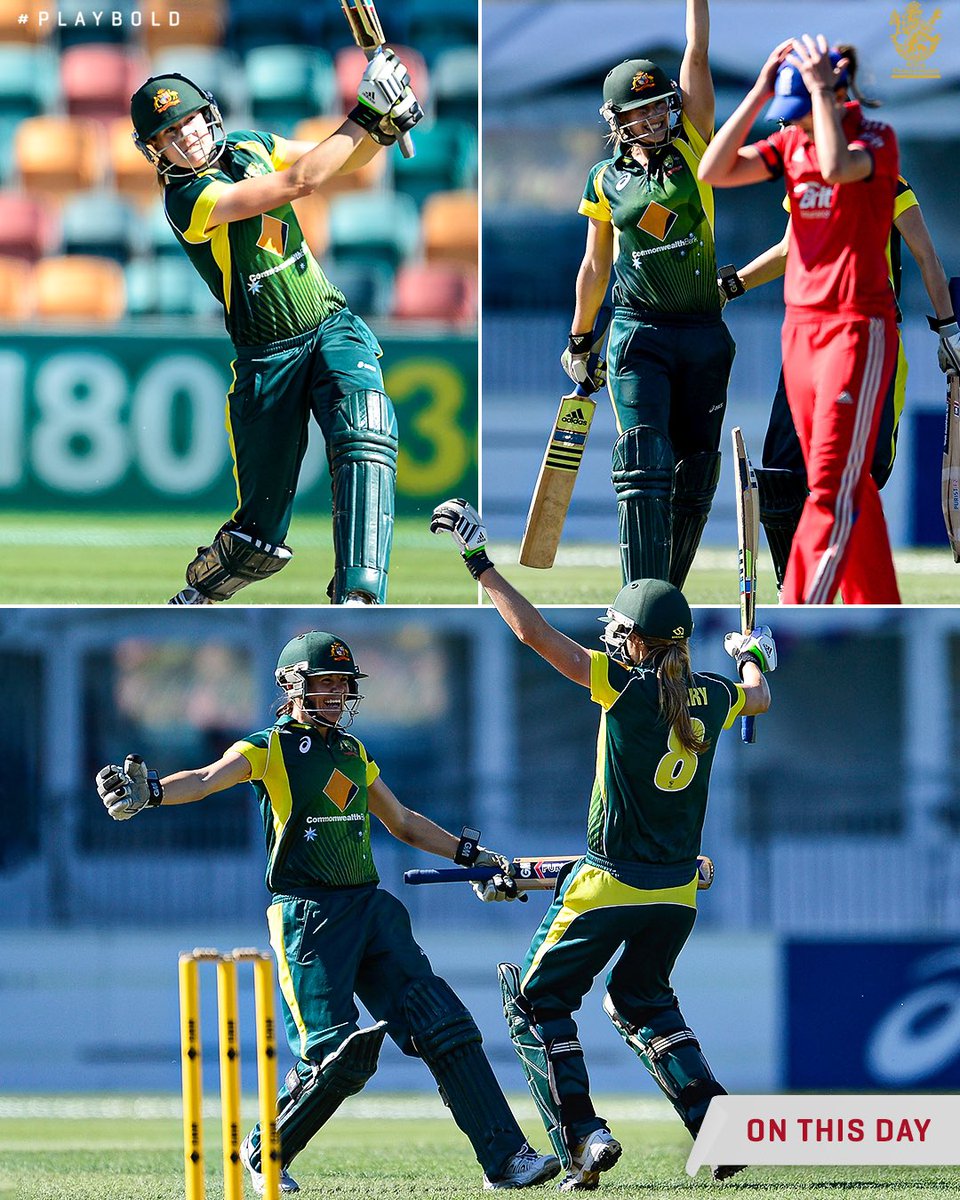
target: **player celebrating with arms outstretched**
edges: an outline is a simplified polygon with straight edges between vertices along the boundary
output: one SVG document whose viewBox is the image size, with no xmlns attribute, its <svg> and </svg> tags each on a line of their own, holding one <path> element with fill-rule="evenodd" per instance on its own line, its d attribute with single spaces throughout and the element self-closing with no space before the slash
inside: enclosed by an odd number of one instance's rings
<svg viewBox="0 0 960 1200">
<path fill-rule="evenodd" d="M 297 1061 L 280 1090 L 277 1127 L 281 1145 L 282 1191 L 300 1190 L 285 1169 L 347 1096 L 360 1091 L 374 1071 L 387 1032 L 405 1054 L 422 1058 L 433 1074 L 448 1107 L 475 1150 L 487 1189 L 521 1188 L 556 1176 L 561 1166 L 555 1156 L 540 1156 L 529 1147 L 509 1108 L 481 1046 L 481 1034 L 461 1000 L 435 972 L 413 936 L 408 913 L 399 900 L 381 889 L 370 846 L 370 812 L 403 843 L 452 859 L 459 854 L 458 839 L 397 800 L 359 740 L 346 732 L 363 698 L 358 689 L 361 673 L 347 644 L 328 633 L 312 631 L 292 639 L 280 652 L 275 677 L 284 694 L 275 725 L 237 741 L 212 765 L 159 778 L 135 755 L 99 771 L 96 786 L 111 817 L 124 821 L 147 808 L 194 802 L 250 780 L 261 808 L 267 853 L 266 885 L 272 896 L 268 914 L 271 943 L 277 958 L 288 1042 Z M 263 1193 L 258 1124 L 239 1149 L 256 1191 Z M 507 868 L 507 859 L 473 845 L 470 863 Z M 355 995 L 377 1021 L 373 1027 L 359 1030 Z"/>
<path fill-rule="evenodd" d="M 694 626 L 685 597 L 666 580 L 634 580 L 623 588 L 605 616 L 604 651 L 590 651 L 558 631 L 496 571 L 486 554 L 486 533 L 475 510 L 463 500 L 452 500 L 435 509 L 431 530 L 451 533 L 468 566 L 515 635 L 569 679 L 587 689 L 603 712 L 598 739 L 597 770 L 587 816 L 587 853 L 559 877 L 554 900 L 534 937 L 522 968 L 500 966 L 505 1010 L 526 1077 L 555 1149 L 569 1170 L 561 1190 L 589 1190 L 618 1159 L 622 1149 L 591 1102 L 586 1068 L 573 1017 L 596 976 L 623 946 L 623 952 L 606 977 L 605 1011 L 673 1105 L 687 1129 L 696 1137 L 712 1096 L 724 1094 L 683 1017 L 669 978 L 696 919 L 697 865 L 712 763 L 721 731 L 732 727 L 737 716 L 767 712 L 771 698 L 762 672 L 776 669 L 776 650 L 769 628 L 726 635 L 724 647 L 737 661 L 742 683 L 692 670 L 688 642 Z M 725 1178 L 739 1168 L 719 1166 L 714 1178 Z"/>
<path fill-rule="evenodd" d="M 169 603 L 206 604 L 226 600 L 247 585 L 275 574 L 289 562 L 293 551 L 284 544 L 312 414 L 323 432 L 332 481 L 335 571 L 328 593 L 334 603 L 375 604 L 385 601 L 393 530 L 397 443 L 396 420 L 378 362 L 381 347 L 365 323 L 350 312 L 342 293 L 326 278 L 305 241 L 291 202 L 321 188 L 332 176 L 355 171 L 423 117 L 402 63 L 389 51 L 375 56 L 363 74 L 357 105 L 331 137 L 316 145 L 249 130 L 226 134 L 214 97 L 179 74 L 150 78 L 131 98 L 135 142 L 158 172 L 167 219 L 183 249 L 224 310 L 226 328 L 235 346 L 234 381 L 227 398 L 226 423 L 237 488 L 237 505 L 231 517 L 186 568 L 186 586 Z"/>
<path fill-rule="evenodd" d="M 697 166 L 713 132 L 715 99 L 708 58 L 709 13 L 707 0 L 686 0 L 686 45 L 676 84 L 653 61 L 632 58 L 611 69 L 604 82 L 602 116 L 607 120 L 614 155 L 591 168 L 579 210 L 588 220 L 586 247 L 577 278 L 575 309 L 563 367 L 576 383 L 586 383 L 594 323 L 614 270 L 614 311 L 608 351 L 608 380 L 619 436 L 613 450 L 612 479 L 617 498 L 622 581 L 643 577 L 665 578 L 682 588 L 699 545 L 719 479 L 719 445 L 735 345 L 724 324 L 715 283 L 714 210 L 712 191 L 697 180 Z"/>
<path fill-rule="evenodd" d="M 788 402 L 803 452 L 810 491 L 792 545 L 781 597 L 785 603 L 830 603 L 842 585 L 845 600 L 861 603 L 898 603 L 899 593 L 878 489 L 870 470 L 886 393 L 895 367 L 898 345 L 895 302 L 885 254 L 893 219 L 899 167 L 896 138 L 889 126 L 865 118 L 857 101 L 839 102 L 836 90 L 846 83 L 844 60 L 829 51 L 825 37 L 785 41 L 771 53 L 751 91 L 716 136 L 700 162 L 700 178 L 718 187 L 746 185 L 784 176 L 790 203 L 790 237 L 784 289 L 786 312 L 782 335 L 783 369 Z M 771 95 L 770 118 L 784 120 L 784 127 L 759 143 L 743 145 L 750 129 Z"/>
</svg>

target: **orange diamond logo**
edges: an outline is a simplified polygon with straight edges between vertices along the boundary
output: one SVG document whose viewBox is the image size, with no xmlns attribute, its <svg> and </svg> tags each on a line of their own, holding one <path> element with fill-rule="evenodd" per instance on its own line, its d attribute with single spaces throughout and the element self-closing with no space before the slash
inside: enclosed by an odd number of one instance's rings
<svg viewBox="0 0 960 1200">
<path fill-rule="evenodd" d="M 354 783 L 338 769 L 335 769 L 323 791 L 328 799 L 342 811 L 346 809 L 358 793 L 358 786 Z"/>
</svg>

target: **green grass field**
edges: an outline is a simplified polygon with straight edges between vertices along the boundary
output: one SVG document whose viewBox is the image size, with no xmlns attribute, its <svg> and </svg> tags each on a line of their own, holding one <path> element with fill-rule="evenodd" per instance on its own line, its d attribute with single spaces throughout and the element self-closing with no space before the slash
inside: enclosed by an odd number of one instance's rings
<svg viewBox="0 0 960 1200">
<path fill-rule="evenodd" d="M 619 556 L 615 546 L 576 544 L 561 546 L 554 567 L 546 571 L 517 566 L 518 545 L 501 543 L 491 546 L 492 557 L 512 582 L 532 601 L 539 605 L 570 604 L 606 607 L 620 588 Z M 942 550 L 900 550 L 894 553 L 903 603 L 910 605 L 960 605 L 960 564 L 955 564 L 947 547 Z M 736 548 L 704 546 L 699 553 L 683 590 L 691 605 L 739 604 Z M 764 545 L 758 559 L 758 605 L 773 605 L 777 603 L 776 583 L 772 565 Z"/>
<path fill-rule="evenodd" d="M 181 1133 L 178 1097 L 37 1097 L 4 1096 L 0 1101 L 0 1198 L 10 1200 L 183 1200 Z M 481 1193 L 481 1174 L 468 1145 L 434 1095 L 391 1096 L 368 1094 L 347 1101 L 343 1110 L 298 1158 L 293 1171 L 305 1200 L 333 1197 L 361 1200 L 475 1200 Z M 603 1177 L 599 1194 L 624 1200 L 660 1200 L 727 1193 L 767 1200 L 832 1196 L 848 1192 L 861 1200 L 909 1196 L 913 1200 L 941 1197 L 960 1189 L 960 1168 L 887 1167 L 753 1168 L 724 1183 L 716 1185 L 704 1169 L 692 1180 L 684 1169 L 691 1142 L 664 1101 L 605 1096 L 597 1104 L 626 1148 L 618 1166 Z M 205 1127 L 209 1197 L 222 1197 L 219 1130 L 211 1105 Z M 526 1132 L 543 1149 L 547 1140 L 527 1097 L 510 1099 Z M 531 1197 L 556 1196 L 552 1183 L 529 1190 Z M 255 1120 L 255 1100 L 244 1102 L 244 1116 Z"/>
<path fill-rule="evenodd" d="M 184 585 L 184 571 L 197 546 L 208 544 L 219 524 L 216 516 L 184 514 L 122 516 L 47 512 L 5 514 L 0 524 L 0 550 L 4 564 L 3 602 L 20 605 L 69 604 L 163 604 Z M 397 522 L 390 578 L 389 602 L 397 604 L 474 604 L 478 591 L 446 538 L 432 536 L 423 521 L 408 518 Z M 334 568 L 329 515 L 296 514 L 288 540 L 296 552 L 291 563 L 273 578 L 241 591 L 231 604 L 327 604 L 326 589 Z"/>
</svg>

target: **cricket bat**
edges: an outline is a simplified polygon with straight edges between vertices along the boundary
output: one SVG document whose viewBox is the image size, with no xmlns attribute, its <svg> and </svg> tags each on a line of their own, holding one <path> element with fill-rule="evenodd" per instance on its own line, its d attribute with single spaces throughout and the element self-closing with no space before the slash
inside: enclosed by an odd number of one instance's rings
<svg viewBox="0 0 960 1200">
<path fill-rule="evenodd" d="M 942 509 L 948 538 L 953 554 L 954 561 L 960 563 L 960 378 L 952 373 L 948 378 L 942 466 Z M 960 278 L 953 277 L 949 284 L 951 299 L 956 313 L 960 307 Z"/>
<path fill-rule="evenodd" d="M 372 0 L 340 0 L 341 6 L 351 30 L 355 43 L 364 53 L 369 62 L 378 54 L 382 52 L 385 42 L 383 30 L 378 14 Z M 408 131 L 399 135 L 398 142 L 402 155 L 406 158 L 413 158 L 415 153 L 413 142 Z"/>
<path fill-rule="evenodd" d="M 759 509 L 758 488 L 755 473 L 747 453 L 741 429 L 737 427 L 732 430 L 734 454 L 736 505 L 738 539 L 738 561 L 741 631 L 745 634 L 752 634 L 755 624 L 756 586 L 756 561 L 759 533 Z M 741 738 L 744 743 L 754 743 L 756 739 L 754 716 L 743 716 L 741 720 Z"/>
<path fill-rule="evenodd" d="M 562 397 L 556 420 L 540 468 L 529 509 L 519 554 L 520 565 L 546 570 L 553 566 L 585 446 L 596 408 L 591 389 L 579 383 L 573 393 Z M 599 311 L 593 332 L 594 339 L 587 365 L 591 377 L 598 366 L 611 314 L 611 308 L 604 306 Z"/>
<path fill-rule="evenodd" d="M 581 856 L 568 856 L 540 857 L 531 856 L 514 858 L 510 863 L 509 874 L 515 880 L 518 891 L 553 890 L 558 876 L 565 866 Z M 485 882 L 500 872 L 494 867 L 455 867 L 450 868 L 408 870 L 403 874 L 404 883 L 410 885 L 463 882 Z M 709 857 L 702 855 L 697 860 L 698 890 L 706 890 L 711 886 L 714 878 L 714 864 Z"/>
</svg>

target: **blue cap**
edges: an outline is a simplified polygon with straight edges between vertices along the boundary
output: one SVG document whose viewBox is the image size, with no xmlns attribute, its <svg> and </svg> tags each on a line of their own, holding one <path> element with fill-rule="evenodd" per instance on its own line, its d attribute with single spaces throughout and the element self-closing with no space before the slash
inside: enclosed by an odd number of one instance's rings
<svg viewBox="0 0 960 1200">
<path fill-rule="evenodd" d="M 775 83 L 775 94 L 767 113 L 767 120 L 789 122 L 794 121 L 808 114 L 812 108 L 812 101 L 799 69 L 789 61 L 785 61 L 778 70 Z M 845 67 L 836 80 L 835 89 L 848 86 L 848 74 Z M 835 69 L 843 57 L 838 52 L 830 50 L 829 55 L 832 64 Z"/>
</svg>

